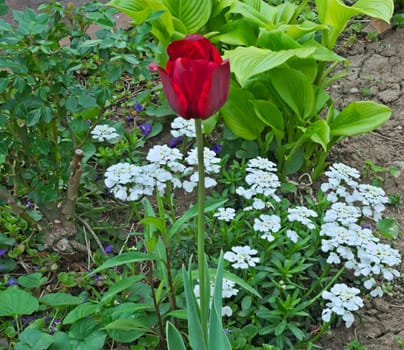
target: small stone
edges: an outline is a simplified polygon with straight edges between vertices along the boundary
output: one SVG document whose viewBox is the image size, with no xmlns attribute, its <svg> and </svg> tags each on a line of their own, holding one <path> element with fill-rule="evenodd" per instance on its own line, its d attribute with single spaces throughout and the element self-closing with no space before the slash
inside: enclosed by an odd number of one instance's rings
<svg viewBox="0 0 404 350">
<path fill-rule="evenodd" d="M 354 87 L 350 89 L 350 92 L 353 93 L 358 93 L 359 91 L 359 89 L 355 87 Z"/>
</svg>

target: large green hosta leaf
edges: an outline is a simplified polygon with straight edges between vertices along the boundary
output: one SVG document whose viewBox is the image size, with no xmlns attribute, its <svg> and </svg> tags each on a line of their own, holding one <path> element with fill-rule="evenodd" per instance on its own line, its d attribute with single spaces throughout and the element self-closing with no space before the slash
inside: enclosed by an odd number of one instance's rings
<svg viewBox="0 0 404 350">
<path fill-rule="evenodd" d="M 210 17 L 212 8 L 212 0 L 165 0 L 163 1 L 173 16 L 179 19 L 184 25 L 187 30 L 186 34 L 190 34 L 198 32 L 202 27 L 206 24 Z"/>
<path fill-rule="evenodd" d="M 304 120 L 309 119 L 313 114 L 315 107 L 315 95 L 313 87 L 307 78 L 307 76 L 301 72 L 297 70 L 289 68 L 277 68 L 270 72 L 269 76 L 272 84 L 278 94 L 288 106 L 289 106 L 303 124 Z"/>
<path fill-rule="evenodd" d="M 249 101 L 255 99 L 251 92 L 241 89 L 233 80 L 230 87 L 229 97 L 227 102 L 222 108 L 220 112 L 227 127 L 236 135 L 246 140 L 256 140 L 264 128 L 264 124 L 256 115 L 253 107 Z"/>
<path fill-rule="evenodd" d="M 171 40 L 175 30 L 174 20 L 163 0 L 112 0 L 106 4 L 115 8 L 132 18 L 136 24 L 140 24 L 149 19 L 152 24 L 152 34 L 165 46 L 167 46 Z"/>
<path fill-rule="evenodd" d="M 340 0 L 316 0 L 316 5 L 321 23 L 329 25 L 330 27 L 327 46 L 330 48 L 334 47 L 336 40 L 344 29 L 350 18 L 356 15 L 361 14 L 381 19 L 388 22 L 393 14 L 394 6 L 393 0 L 359 0 L 350 7 L 346 5 Z"/>
<path fill-rule="evenodd" d="M 234 50 L 226 51 L 224 57 L 230 59 L 231 65 L 231 69 L 235 74 L 237 79 L 242 87 L 248 79 L 256 75 L 272 69 L 281 65 L 293 57 L 307 58 L 315 52 L 316 48 L 301 48 L 276 51 L 254 47 L 239 47 Z"/>
<path fill-rule="evenodd" d="M 335 117 L 330 123 L 330 132 L 332 136 L 352 136 L 369 132 L 383 125 L 391 116 L 391 110 L 386 106 L 370 101 L 359 101 L 357 102 L 352 102 Z"/>
<path fill-rule="evenodd" d="M 152 32 L 161 43 L 166 46 L 173 40 L 185 35 L 198 32 L 207 22 L 210 17 L 212 9 L 212 0 L 111 0 L 107 5 L 112 6 L 129 16 L 138 24 L 148 20 L 152 23 Z"/>
</svg>

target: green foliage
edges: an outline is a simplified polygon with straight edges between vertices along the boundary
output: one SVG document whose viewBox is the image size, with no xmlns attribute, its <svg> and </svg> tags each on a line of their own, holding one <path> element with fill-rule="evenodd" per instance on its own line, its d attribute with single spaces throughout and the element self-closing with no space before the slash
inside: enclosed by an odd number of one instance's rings
<svg viewBox="0 0 404 350">
<path fill-rule="evenodd" d="M 348 61 L 331 51 L 352 16 L 365 15 L 389 21 L 393 13 L 393 0 L 356 1 L 352 6 L 345 5 L 339 0 L 317 0 L 315 4 L 318 14 L 317 22 L 307 19 L 307 0 L 297 4 L 290 2 L 269 4 L 265 1 L 198 1 L 199 6 L 204 6 L 199 18 L 194 10 L 194 20 L 198 19 L 199 32 L 204 33 L 224 51 L 224 57 L 230 60 L 235 79 L 232 83 L 228 102 L 220 112 L 226 125 L 241 139 L 258 141 L 260 155 L 277 160 L 282 178 L 298 171 L 310 171 L 313 178 L 318 177 L 326 165 L 326 158 L 332 147 L 344 137 L 370 132 L 384 123 L 391 116 L 391 111 L 385 106 L 369 102 L 355 102 L 340 111 L 335 111 L 331 98 L 324 89 L 341 75 L 332 75 L 333 69 L 340 63 L 347 65 Z M 145 12 L 158 14 L 157 8 L 165 13 L 152 19 L 153 34 L 163 46 L 175 39 L 190 33 L 185 26 L 181 28 L 169 25 L 167 21 L 180 18 L 178 9 L 186 3 L 191 5 L 192 1 L 178 1 L 178 8 L 169 6 L 165 0 L 144 4 L 140 1 L 113 0 L 109 4 L 131 16 L 138 24 L 148 20 L 148 16 L 140 16 Z M 159 32 L 160 27 L 170 28 L 168 33 Z M 282 119 L 284 124 L 276 121 Z"/>
</svg>

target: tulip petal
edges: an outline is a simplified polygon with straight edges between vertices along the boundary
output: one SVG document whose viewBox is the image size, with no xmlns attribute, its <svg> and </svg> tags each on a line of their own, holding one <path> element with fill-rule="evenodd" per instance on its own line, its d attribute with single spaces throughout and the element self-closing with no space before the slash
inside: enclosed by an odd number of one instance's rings
<svg viewBox="0 0 404 350">
<path fill-rule="evenodd" d="M 200 118 L 205 119 L 211 116 L 219 110 L 223 106 L 226 101 L 228 97 L 230 81 L 230 65 L 228 60 L 226 60 L 215 69 L 212 73 L 210 79 L 206 79 L 205 83 L 202 89 L 202 92 L 199 98 L 198 110 L 200 111 Z"/>
<path fill-rule="evenodd" d="M 163 87 L 164 92 L 167 98 L 169 104 L 174 111 L 179 115 L 186 115 L 188 110 L 188 104 L 187 99 L 182 90 L 180 85 L 176 83 L 173 79 L 171 79 L 165 70 L 158 66 Z"/>
<path fill-rule="evenodd" d="M 201 96 L 208 94 L 208 91 L 204 91 L 204 89 L 209 89 L 212 75 L 218 66 L 216 63 L 205 60 L 194 60 L 186 58 L 181 58 L 176 60 L 173 65 L 172 78 L 180 87 L 188 102 L 188 113 L 181 115 L 186 118 L 206 118 L 211 115 L 207 115 L 205 110 L 208 105 L 201 105 L 200 102 Z"/>
</svg>

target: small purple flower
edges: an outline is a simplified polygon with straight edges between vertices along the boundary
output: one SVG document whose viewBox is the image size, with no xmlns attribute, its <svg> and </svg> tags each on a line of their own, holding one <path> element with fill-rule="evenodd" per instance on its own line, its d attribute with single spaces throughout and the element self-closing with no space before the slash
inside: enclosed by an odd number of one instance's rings
<svg viewBox="0 0 404 350">
<path fill-rule="evenodd" d="M 104 252 L 108 254 L 108 253 L 112 253 L 113 252 L 113 248 L 112 245 L 109 244 L 105 246 L 104 251 Z"/>
<path fill-rule="evenodd" d="M 16 279 L 10 278 L 6 284 L 6 286 L 11 286 L 18 285 L 18 281 Z"/>
<path fill-rule="evenodd" d="M 126 122 L 128 122 L 129 123 L 134 121 L 134 117 L 133 116 L 130 116 L 126 117 Z"/>
<path fill-rule="evenodd" d="M 7 250 L 5 249 L 0 249 L 0 257 L 6 254 Z"/>
<path fill-rule="evenodd" d="M 143 136 L 147 136 L 152 130 L 152 125 L 149 123 L 144 123 L 139 125 L 139 129 L 141 133 Z"/>
<path fill-rule="evenodd" d="M 223 149 L 223 145 L 221 144 L 215 144 L 217 145 L 213 145 L 210 149 L 217 155 L 220 153 L 221 153 L 222 149 Z"/>
<path fill-rule="evenodd" d="M 181 144 L 183 142 L 183 138 L 182 136 L 178 136 L 180 137 L 172 138 L 169 143 L 169 147 L 172 148 L 176 147 L 176 146 Z"/>
<path fill-rule="evenodd" d="M 96 282 L 103 282 L 103 278 L 100 276 L 96 274 L 92 274 L 91 277 L 95 279 Z"/>
<path fill-rule="evenodd" d="M 92 121 L 91 120 L 87 120 L 88 125 L 92 125 Z"/>
<path fill-rule="evenodd" d="M 30 201 L 27 201 L 26 206 L 28 209 L 32 209 L 34 207 L 34 203 Z"/>
<path fill-rule="evenodd" d="M 140 103 L 136 102 L 135 101 L 135 105 L 134 107 L 135 111 L 139 113 L 143 111 L 143 107 Z"/>
</svg>

